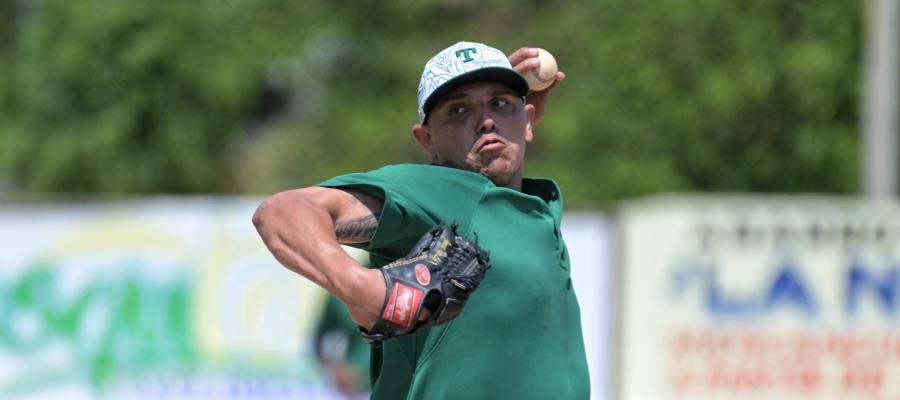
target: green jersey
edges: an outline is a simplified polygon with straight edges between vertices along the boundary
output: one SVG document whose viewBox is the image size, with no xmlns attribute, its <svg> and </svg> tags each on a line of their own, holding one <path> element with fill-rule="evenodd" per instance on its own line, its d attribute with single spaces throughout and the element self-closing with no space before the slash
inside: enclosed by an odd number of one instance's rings
<svg viewBox="0 0 900 400">
<path fill-rule="evenodd" d="M 373 354 L 373 399 L 588 399 L 589 381 L 580 321 L 579 309 L 570 276 L 569 258 L 559 229 L 562 209 L 562 197 L 556 184 L 550 180 L 524 179 L 521 192 L 497 186 L 487 178 L 474 172 L 433 165 L 403 164 L 390 166 L 366 173 L 347 174 L 324 182 L 320 186 L 359 189 L 383 199 L 384 203 L 377 230 L 369 243 L 359 246 L 369 251 L 374 266 L 381 266 L 405 255 L 425 232 L 438 223 L 458 222 L 460 232 L 490 251 L 490 269 L 457 318 L 443 325 L 421 329 L 414 334 L 384 343 L 381 354 Z"/>
</svg>

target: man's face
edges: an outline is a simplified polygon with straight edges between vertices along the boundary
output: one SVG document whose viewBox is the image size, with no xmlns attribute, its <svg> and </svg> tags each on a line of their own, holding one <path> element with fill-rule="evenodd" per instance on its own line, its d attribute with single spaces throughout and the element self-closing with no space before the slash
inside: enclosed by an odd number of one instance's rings
<svg viewBox="0 0 900 400">
<path fill-rule="evenodd" d="M 521 172 L 526 146 L 532 139 L 531 123 L 534 115 L 534 106 L 524 104 L 522 100 L 513 90 L 502 84 L 490 82 L 476 82 L 459 87 L 446 95 L 429 113 L 427 125 L 416 125 L 413 130 L 417 140 L 435 157 L 438 164 L 477 172 L 489 178 L 499 186 L 518 185 L 521 179 Z"/>
</svg>

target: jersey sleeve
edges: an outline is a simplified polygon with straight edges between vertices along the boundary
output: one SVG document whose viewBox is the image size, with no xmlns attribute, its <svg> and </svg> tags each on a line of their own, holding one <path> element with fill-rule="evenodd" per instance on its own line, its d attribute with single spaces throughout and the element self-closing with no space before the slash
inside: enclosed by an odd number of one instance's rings
<svg viewBox="0 0 900 400">
<path fill-rule="evenodd" d="M 424 203 L 428 196 L 416 193 L 407 183 L 410 178 L 402 169 L 387 167 L 368 172 L 347 174 L 330 179 L 317 185 L 323 187 L 353 189 L 359 190 L 384 200 L 376 231 L 370 242 L 353 246 L 369 251 L 376 267 L 405 255 L 424 233 L 439 222 L 438 217 L 428 210 Z"/>
</svg>

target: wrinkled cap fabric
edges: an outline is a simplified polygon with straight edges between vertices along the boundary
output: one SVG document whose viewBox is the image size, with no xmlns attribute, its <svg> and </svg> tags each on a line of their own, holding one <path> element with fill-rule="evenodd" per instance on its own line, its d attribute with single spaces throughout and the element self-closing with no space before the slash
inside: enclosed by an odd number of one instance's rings
<svg viewBox="0 0 900 400">
<path fill-rule="evenodd" d="M 468 83 L 483 81 L 491 81 L 503 84 L 511 88 L 520 96 L 526 96 L 528 89 L 527 84 L 523 77 L 513 69 L 506 55 L 499 50 L 480 43 L 470 42 L 458 42 L 440 52 L 428 61 L 425 66 L 418 89 L 418 114 L 420 123 L 425 123 L 428 114 L 441 98 L 455 88 Z"/>
</svg>

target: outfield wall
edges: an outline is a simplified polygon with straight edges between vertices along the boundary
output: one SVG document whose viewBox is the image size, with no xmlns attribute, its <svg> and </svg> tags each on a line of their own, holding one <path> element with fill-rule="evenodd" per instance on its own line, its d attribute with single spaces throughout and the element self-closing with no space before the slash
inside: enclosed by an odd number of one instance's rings
<svg viewBox="0 0 900 400">
<path fill-rule="evenodd" d="M 580 303 L 594 399 L 874 399 L 900 397 L 900 327 L 897 320 L 900 285 L 900 210 L 896 203 L 871 204 L 851 197 L 667 196 L 622 203 L 610 217 L 590 212 L 568 212 L 561 225 L 573 264 L 572 275 Z M 256 235 L 249 218 L 261 198 L 213 197 L 165 197 L 123 201 L 0 205 L 0 399 L 70 399 L 121 398 L 332 399 L 337 397 L 313 355 L 312 337 L 326 294 L 277 264 Z"/>
<path fill-rule="evenodd" d="M 209 197 L 164 197 L 129 201 L 23 204 L 0 203 L 0 399 L 54 399 L 137 398 L 193 399 L 210 398 L 243 399 L 337 399 L 314 356 L 312 338 L 326 293 L 276 263 L 260 241 L 251 223 L 251 216 L 261 198 Z M 596 389 L 604 387 L 611 358 L 606 355 L 611 307 L 605 301 L 605 291 L 591 291 L 597 284 L 611 284 L 604 274 L 612 269 L 609 262 L 600 269 L 610 250 L 608 224 L 600 215 L 572 213 L 564 219 L 563 229 L 574 265 L 576 288 L 582 300 L 588 350 Z"/>
<path fill-rule="evenodd" d="M 890 399 L 900 398 L 900 326 L 897 322 L 900 285 L 900 211 L 896 203 L 871 203 L 854 198 L 753 196 L 671 196 L 626 203 L 620 210 L 622 293 L 618 394 L 621 399 Z"/>
</svg>

